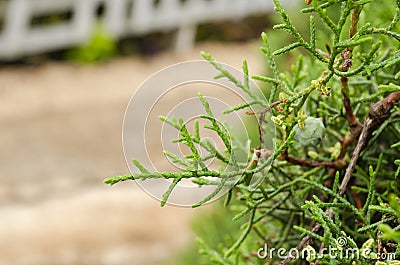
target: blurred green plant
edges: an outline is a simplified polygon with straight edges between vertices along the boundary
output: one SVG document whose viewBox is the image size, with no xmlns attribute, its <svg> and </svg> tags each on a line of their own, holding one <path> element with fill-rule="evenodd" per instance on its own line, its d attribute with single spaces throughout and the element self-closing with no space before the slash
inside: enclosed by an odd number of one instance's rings
<svg viewBox="0 0 400 265">
<path fill-rule="evenodd" d="M 87 63 L 89 64 L 104 61 L 113 57 L 117 52 L 117 44 L 116 40 L 111 37 L 105 30 L 101 24 L 102 23 L 97 23 L 94 27 L 90 38 L 87 43 L 80 47 L 72 49 L 66 52 L 65 56 L 67 60 L 70 60 L 81 63 Z"/>
<path fill-rule="evenodd" d="M 205 98 L 200 95 L 206 113 L 202 118 L 211 122 L 206 128 L 216 131 L 225 145 L 225 150 L 215 150 L 206 141 L 202 141 L 196 124 L 194 133 L 190 133 L 181 119 L 161 119 L 181 132 L 177 141 L 188 146 L 192 153 L 182 158 L 171 154 L 175 162 L 184 166 L 183 172 L 148 172 L 138 161 L 133 160 L 141 174 L 119 176 L 104 180 L 110 185 L 126 180 L 140 180 L 154 178 L 165 178 L 173 180 L 165 193 L 161 205 L 165 204 L 174 188 L 182 179 L 190 179 L 198 185 L 212 185 L 216 187 L 215 192 L 193 206 L 197 207 L 209 201 L 226 185 L 239 177 L 228 194 L 225 203 L 235 214 L 231 221 L 227 221 L 222 224 L 240 221 L 240 228 L 220 229 L 226 236 L 217 236 L 221 242 L 215 244 L 212 235 L 202 234 L 206 238 L 200 241 L 200 252 L 207 260 L 204 264 L 393 264 L 399 264 L 400 256 L 399 232 L 400 228 L 399 202 L 400 144 L 400 59 L 399 42 L 400 1 L 338 0 L 319 1 L 308 0 L 300 13 L 307 16 L 308 31 L 299 31 L 278 0 L 273 0 L 281 21 L 273 28 L 288 33 L 290 42 L 284 47 L 271 49 L 270 37 L 262 33 L 263 45 L 261 49 L 270 68 L 271 76 L 251 76 L 268 86 L 268 102 L 261 99 L 249 89 L 249 75 L 247 63 L 243 63 L 244 81 L 237 80 L 210 55 L 203 52 L 203 56 L 221 73 L 215 78 L 226 78 L 247 93 L 253 101 L 235 107 L 227 112 L 238 111 L 257 105 L 265 109 L 257 112 L 247 110 L 247 114 L 257 117 L 260 124 L 265 123 L 265 114 L 269 111 L 272 115 L 271 121 L 278 127 L 273 150 L 256 149 L 259 155 L 257 163 L 250 157 L 247 166 L 234 163 L 229 172 L 210 170 L 204 163 L 211 155 L 201 156 L 195 145 L 199 144 L 222 163 L 232 163 L 232 151 L 238 144 L 217 122 Z M 314 251 L 317 256 L 298 257 L 273 255 L 260 258 L 258 250 L 266 244 L 274 248 Z M 364 253 L 368 249 L 368 255 L 329 255 L 324 251 L 328 248 L 334 248 L 339 251 L 349 249 Z M 248 176 L 261 173 L 265 177 L 263 182 L 255 188 L 248 185 Z M 288 71 L 278 58 L 285 54 L 291 54 L 293 65 Z M 203 229 L 215 232 L 218 224 L 209 221 Z M 263 143 L 265 135 L 260 129 L 259 142 Z M 271 170 L 264 170 L 272 162 Z"/>
</svg>

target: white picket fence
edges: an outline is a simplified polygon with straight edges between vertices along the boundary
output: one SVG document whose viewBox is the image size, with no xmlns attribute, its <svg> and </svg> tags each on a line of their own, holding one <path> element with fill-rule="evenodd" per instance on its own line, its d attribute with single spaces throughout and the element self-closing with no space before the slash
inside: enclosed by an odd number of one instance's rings
<svg viewBox="0 0 400 265">
<path fill-rule="evenodd" d="M 55 50 L 80 45 L 86 42 L 90 36 L 94 25 L 99 19 L 96 15 L 96 11 L 100 4 L 104 6 L 104 13 L 101 19 L 104 29 L 116 39 L 126 36 L 143 34 L 156 31 L 166 31 L 174 29 L 178 29 L 176 36 L 175 49 L 179 51 L 189 48 L 193 45 L 197 25 L 204 22 L 240 19 L 250 15 L 266 13 L 274 8 L 272 0 L 151 0 L 9 0 L 0 5 L 0 14 L 3 18 L 3 26 L 0 32 L 0 59 L 11 59 L 26 55 Z M 70 11 L 72 15 L 70 20 L 50 25 L 32 25 L 31 20 L 36 17 L 48 15 Z"/>
</svg>

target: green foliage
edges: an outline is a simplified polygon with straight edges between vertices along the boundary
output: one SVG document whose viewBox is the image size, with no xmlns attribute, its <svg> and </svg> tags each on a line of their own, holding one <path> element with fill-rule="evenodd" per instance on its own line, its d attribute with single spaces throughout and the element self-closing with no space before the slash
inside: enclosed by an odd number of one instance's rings
<svg viewBox="0 0 400 265">
<path fill-rule="evenodd" d="M 250 90 L 247 62 L 243 63 L 243 81 L 238 80 L 222 67 L 211 55 L 203 53 L 203 57 L 211 63 L 220 73 L 216 78 L 226 78 L 249 95 L 252 101 L 235 107 L 227 112 L 238 111 L 256 106 L 264 108 L 264 112 L 252 112 L 262 124 L 268 111 L 272 114 L 269 123 L 275 123 L 277 131 L 274 147 L 256 163 L 250 158 L 246 164 L 234 160 L 235 148 L 241 145 L 214 116 L 205 98 L 199 95 L 206 114 L 200 118 L 210 122 L 204 127 L 217 133 L 225 146 L 224 150 L 216 150 L 210 143 L 202 140 L 197 128 L 192 134 L 180 118 L 161 119 L 178 130 L 181 136 L 175 141 L 186 145 L 192 152 L 183 158 L 167 153 L 177 163 L 184 166 L 183 172 L 149 172 L 138 163 L 134 162 L 142 173 L 107 179 L 106 183 L 113 184 L 124 180 L 158 178 L 172 179 L 171 185 L 166 191 L 161 204 L 164 205 L 176 184 L 183 179 L 190 179 L 198 185 L 214 185 L 216 190 L 193 207 L 197 207 L 211 200 L 224 187 L 230 187 L 228 206 L 235 214 L 231 222 L 242 222 L 241 228 L 229 232 L 235 235 L 223 240 L 217 245 L 201 240 L 200 251 L 208 260 L 207 264 L 306 264 L 311 261 L 317 264 L 398 264 L 398 261 L 384 259 L 381 253 L 393 253 L 392 259 L 400 260 L 399 230 L 400 226 L 399 202 L 400 144 L 400 109 L 397 103 L 400 99 L 399 2 L 391 1 L 346 0 L 310 1 L 310 5 L 301 10 L 302 16 L 306 16 L 309 23 L 304 32 L 304 25 L 297 26 L 278 1 L 274 0 L 276 13 L 280 16 L 280 22 L 273 29 L 283 31 L 290 36 L 291 43 L 274 50 L 269 34 L 262 33 L 263 46 L 261 50 L 269 64 L 271 76 L 252 76 L 266 85 L 269 103 L 262 99 Z M 257 251 L 266 244 L 274 248 L 315 250 L 317 254 L 322 248 L 368 250 L 368 255 L 353 256 L 345 255 L 333 257 L 325 253 L 314 257 L 309 255 L 303 259 L 284 258 L 274 255 L 264 259 L 257 256 Z M 205 160 L 215 157 L 223 164 L 230 166 L 228 170 L 213 170 L 205 166 Z M 265 180 L 258 186 L 250 186 L 247 177 L 260 173 Z M 295 59 L 290 69 L 286 69 L 279 58 L 288 54 Z M 201 145 L 209 153 L 202 156 L 198 152 L 196 145 Z M 261 129 L 260 143 L 264 136 Z M 213 225 L 209 223 L 208 228 L 213 229 Z"/>
<path fill-rule="evenodd" d="M 80 47 L 73 49 L 69 50 L 66 54 L 66 58 L 70 60 L 82 63 L 94 63 L 105 60 L 109 59 L 115 55 L 117 46 L 116 42 L 103 28 L 99 22 L 94 28 L 90 38 L 86 44 Z"/>
<path fill-rule="evenodd" d="M 393 229 L 389 225 L 385 224 L 380 224 L 378 228 L 380 230 L 385 233 L 381 237 L 387 240 L 392 240 L 398 243 L 400 242 L 400 232 L 397 230 L 400 228 L 399 226 Z M 389 204 L 390 208 L 389 210 L 391 214 L 398 218 L 400 218 L 400 204 L 398 199 L 395 194 L 390 194 L 389 199 Z"/>
</svg>

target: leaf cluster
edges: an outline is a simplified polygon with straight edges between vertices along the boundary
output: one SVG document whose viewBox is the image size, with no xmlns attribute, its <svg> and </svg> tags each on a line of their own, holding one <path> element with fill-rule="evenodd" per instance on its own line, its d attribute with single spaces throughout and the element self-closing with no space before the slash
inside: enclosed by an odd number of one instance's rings
<svg viewBox="0 0 400 265">
<path fill-rule="evenodd" d="M 362 149 L 348 185 L 343 195 L 339 189 L 354 152 L 363 124 L 369 118 L 370 104 L 380 102 L 390 93 L 400 93 L 400 37 L 399 30 L 400 10 L 398 1 L 385 1 L 384 5 L 368 0 L 314 0 L 300 12 L 308 16 L 308 36 L 300 32 L 278 0 L 274 0 L 276 11 L 282 21 L 273 28 L 290 35 L 294 42 L 272 51 L 268 34 L 262 33 L 263 46 L 260 50 L 269 66 L 271 75 L 250 77 L 247 62 L 243 62 L 243 80 L 239 80 L 229 73 L 208 53 L 201 54 L 221 73 L 215 78 L 226 78 L 250 96 L 251 100 L 225 112 L 248 110 L 261 123 L 276 124 L 277 132 L 273 148 L 268 155 L 256 163 L 249 156 L 247 164 L 236 161 L 234 153 L 236 148 L 246 149 L 250 146 L 232 138 L 228 129 L 214 115 L 205 97 L 198 95 L 206 113 L 200 118 L 209 122 L 204 128 L 215 131 L 224 145 L 224 150 L 217 150 L 207 140 L 203 140 L 199 132 L 199 121 L 195 122 L 194 134 L 190 132 L 182 119 L 160 119 L 179 130 L 180 136 L 176 141 L 187 146 L 190 151 L 184 158 L 166 151 L 166 155 L 184 168 L 181 172 L 148 172 L 138 161 L 133 160 L 141 173 L 107 179 L 106 183 L 113 184 L 125 180 L 144 180 L 153 178 L 172 179 L 171 184 L 163 196 L 162 205 L 166 203 L 175 186 L 183 179 L 189 179 L 199 185 L 215 186 L 215 190 L 193 207 L 197 207 L 213 199 L 225 186 L 230 188 L 225 202 L 235 214 L 233 221 L 246 220 L 239 231 L 217 249 L 210 248 L 205 241 L 201 241 L 201 253 L 208 257 L 212 264 L 285 264 L 290 262 L 304 265 L 305 259 L 281 259 L 273 255 L 268 260 L 257 258 L 256 251 L 266 243 L 275 248 L 312 248 L 317 252 L 324 247 L 338 247 L 338 239 L 346 239 L 347 247 L 361 250 L 369 249 L 370 256 L 333 257 L 321 254 L 317 259 L 307 261 L 317 264 L 398 264 L 381 258 L 380 253 L 394 253 L 394 259 L 400 260 L 400 223 L 399 201 L 400 193 L 400 107 L 395 105 L 386 119 L 373 132 Z M 262 82 L 267 90 L 268 102 L 255 94 L 249 87 L 249 78 Z M 277 58 L 285 54 L 298 57 L 289 70 L 278 64 Z M 251 187 L 245 177 L 261 174 L 263 181 L 259 186 Z M 222 165 L 219 170 L 209 168 L 205 162 L 216 157 Z M 329 37 L 323 47 L 318 39 L 321 33 Z M 266 136 L 261 127 L 259 141 L 261 145 Z M 208 154 L 200 155 L 198 151 L 199 146 L 207 150 Z M 265 110 L 260 112 L 251 111 L 256 106 Z M 271 112 L 271 117 L 268 121 L 264 115 Z M 312 123 L 315 118 L 321 121 Z M 298 139 L 313 139 L 308 141 Z"/>
</svg>

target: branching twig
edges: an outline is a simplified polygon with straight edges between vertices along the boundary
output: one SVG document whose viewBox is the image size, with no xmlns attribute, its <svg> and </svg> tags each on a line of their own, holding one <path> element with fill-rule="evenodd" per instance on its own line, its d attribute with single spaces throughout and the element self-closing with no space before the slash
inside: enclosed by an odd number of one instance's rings
<svg viewBox="0 0 400 265">
<path fill-rule="evenodd" d="M 345 156 L 347 148 L 360 134 L 362 129 L 362 125 L 357 119 L 353 112 L 349 95 L 348 78 L 346 77 L 340 77 L 341 85 L 341 90 L 343 97 L 343 105 L 345 109 L 345 118 L 347 119 L 350 129 L 350 135 L 343 139 L 341 151 L 339 155 L 338 159 L 343 159 Z M 343 61 L 341 65 L 340 64 L 341 71 L 346 72 L 351 68 L 353 64 L 352 51 L 355 48 L 351 46 L 344 50 L 341 54 Z M 357 25 L 359 20 L 359 16 L 362 8 L 359 6 L 352 10 L 351 20 L 351 24 L 349 32 L 349 37 L 352 38 L 356 34 L 357 30 Z"/>
<path fill-rule="evenodd" d="M 280 100 L 276 101 L 272 103 L 266 108 L 262 110 L 258 111 L 253 111 L 255 112 L 250 111 L 246 112 L 247 115 L 262 114 L 264 114 L 271 110 L 273 108 L 280 104 L 285 102 L 285 100 Z"/>
<path fill-rule="evenodd" d="M 349 182 L 355 166 L 358 160 L 360 153 L 366 145 L 372 134 L 390 115 L 390 112 L 395 104 L 400 100 L 400 92 L 393 92 L 382 100 L 372 105 L 369 112 L 369 115 L 364 124 L 364 127 L 361 133 L 349 164 L 342 182 L 339 188 L 339 194 L 343 195 L 346 189 Z"/>
<path fill-rule="evenodd" d="M 345 110 L 345 116 L 347 120 L 350 127 L 350 133 L 353 138 L 357 138 L 360 133 L 362 129 L 362 125 L 357 119 L 353 112 L 349 95 L 348 88 L 348 78 L 342 76 L 341 81 L 342 87 L 343 103 Z"/>
<path fill-rule="evenodd" d="M 265 130 L 262 127 L 263 123 L 267 123 L 267 122 L 265 118 L 265 114 L 272 109 L 282 103 L 284 103 L 287 101 L 285 100 L 279 100 L 270 104 L 269 106 L 262 110 L 258 111 L 249 111 L 245 113 L 248 115 L 253 115 L 258 114 L 260 115 L 258 119 L 258 127 L 260 144 L 262 145 L 264 144 L 264 140 L 263 135 L 265 134 Z"/>
<path fill-rule="evenodd" d="M 336 169 L 340 169 L 344 167 L 345 166 L 345 162 L 344 161 L 340 159 L 333 161 L 310 161 L 290 156 L 286 149 L 281 155 L 282 158 L 288 162 L 293 164 L 296 165 L 311 167 L 323 167 Z"/>
<path fill-rule="evenodd" d="M 345 116 L 348 122 L 350 129 L 350 134 L 342 140 L 341 151 L 338 157 L 338 161 L 344 159 L 348 147 L 354 140 L 354 139 L 358 138 L 362 130 L 363 126 L 357 119 L 353 112 L 349 95 L 348 82 L 348 77 L 341 77 L 340 79 L 342 87 L 343 103 L 345 110 Z M 347 68 L 348 64 L 352 61 L 347 57 L 347 53 L 342 53 L 344 61 L 342 66 Z"/>
</svg>

